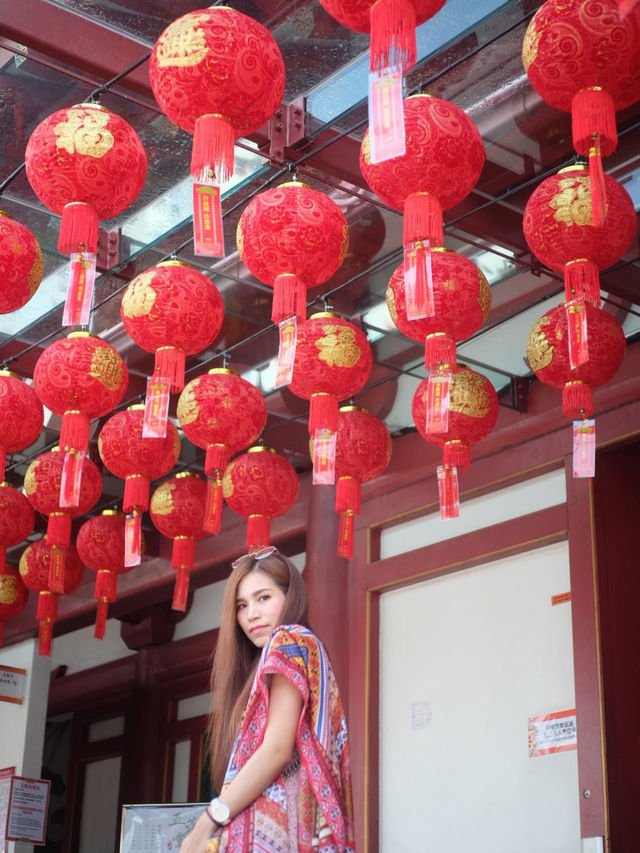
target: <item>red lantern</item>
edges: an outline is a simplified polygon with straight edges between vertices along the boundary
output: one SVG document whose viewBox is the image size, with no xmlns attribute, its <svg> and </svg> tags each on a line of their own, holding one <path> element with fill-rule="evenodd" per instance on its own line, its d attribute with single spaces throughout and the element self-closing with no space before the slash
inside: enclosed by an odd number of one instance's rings
<svg viewBox="0 0 640 853">
<path fill-rule="evenodd" d="M 406 154 L 375 164 L 370 161 L 369 130 L 365 135 L 361 146 L 360 163 L 363 176 L 373 191 L 390 207 L 405 212 L 403 242 L 406 249 L 425 242 L 430 247 L 443 244 L 442 211 L 458 204 L 468 195 L 478 180 L 485 161 L 484 147 L 478 130 L 465 112 L 453 103 L 427 95 L 414 95 L 404 100 L 404 112 L 406 143 Z"/>
<path fill-rule="evenodd" d="M 121 307 L 121 315 L 126 333 L 144 350 L 155 353 L 155 374 L 170 381 L 171 391 L 181 391 L 184 385 L 185 356 L 201 352 L 209 346 L 220 331 L 224 316 L 224 305 L 218 290 L 210 279 L 198 270 L 180 260 L 165 261 L 138 275 L 132 280 L 124 292 Z"/>
<path fill-rule="evenodd" d="M 277 44 L 270 32 L 258 22 L 230 7 L 212 7 L 191 12 L 177 19 L 164 30 L 153 49 L 149 64 L 149 73 L 153 92 L 162 110 L 175 124 L 194 135 L 191 173 L 196 182 L 217 186 L 229 179 L 234 171 L 234 139 L 253 133 L 267 121 L 283 100 L 285 76 L 284 62 Z M 199 220 L 201 212 L 196 206 L 195 217 Z"/>
<path fill-rule="evenodd" d="M 116 601 L 117 576 L 130 571 L 133 567 L 124 565 L 125 519 L 124 514 L 114 510 L 104 510 L 101 515 L 88 519 L 79 529 L 76 539 L 76 547 L 80 558 L 85 565 L 97 574 L 95 589 L 95 596 L 98 604 L 94 635 L 98 638 L 103 638 L 105 633 L 108 604 Z"/>
<path fill-rule="evenodd" d="M 135 405 L 113 415 L 104 423 L 98 438 L 98 448 L 103 464 L 113 475 L 125 480 L 123 507 L 125 513 L 132 514 L 130 538 L 131 546 L 130 565 L 137 565 L 140 561 L 141 523 L 140 514 L 148 509 L 150 481 L 166 476 L 174 467 L 180 455 L 180 437 L 172 421 L 168 421 L 166 436 L 162 438 L 147 438 L 142 436 L 144 421 L 144 405 Z"/>
<path fill-rule="evenodd" d="M 386 292 L 387 305 L 392 320 L 401 333 L 412 339 L 425 344 L 425 367 L 429 371 L 456 367 L 456 342 L 467 339 L 481 327 L 487 318 L 491 303 L 491 292 L 489 284 L 482 271 L 470 259 L 442 247 L 433 249 L 431 259 L 433 278 L 433 316 L 410 320 L 407 316 L 407 302 L 405 290 L 404 265 L 400 265 L 394 272 Z"/>
<path fill-rule="evenodd" d="M 27 498 L 19 491 L 6 482 L 1 482 L 0 487 L 0 646 L 2 642 L 3 621 L 21 613 L 26 604 L 28 593 L 17 572 L 6 565 L 6 549 L 19 544 L 32 532 L 34 524 L 34 512 Z"/>
<path fill-rule="evenodd" d="M 203 538 L 207 535 L 204 525 L 207 491 L 206 483 L 197 475 L 190 472 L 181 472 L 164 482 L 155 490 L 150 502 L 150 516 L 155 526 L 164 536 L 173 539 L 172 558 L 172 566 L 178 573 L 175 585 L 172 608 L 181 611 L 185 611 L 189 582 L 189 574 L 194 567 L 195 557 L 195 540 Z"/>
<path fill-rule="evenodd" d="M 29 229 L 13 219 L 4 211 L 0 211 L 0 279 L 2 283 L 0 294 L 0 314 L 10 313 L 19 309 L 27 303 L 39 287 L 43 272 L 43 258 L 39 243 Z"/>
<path fill-rule="evenodd" d="M 266 404 L 260 392 L 250 383 L 227 368 L 215 368 L 189 382 L 178 400 L 177 415 L 181 428 L 192 443 L 206 450 L 205 473 L 209 479 L 205 529 L 210 532 L 218 533 L 220 529 L 222 508 L 222 476 L 231 456 L 255 442 L 259 437 L 266 423 Z"/>
<path fill-rule="evenodd" d="M 458 490 L 457 468 L 466 469 L 470 464 L 470 446 L 485 438 L 495 426 L 498 414 L 498 398 L 492 383 L 483 375 L 460 364 L 449 373 L 449 402 L 446 428 L 438 432 L 431 431 L 427 418 L 430 406 L 430 382 L 433 377 L 427 377 L 417 386 L 412 403 L 412 416 L 419 433 L 427 442 L 443 448 L 443 466 L 438 472 L 440 491 L 441 517 L 446 518 L 458 516 L 457 497 Z"/>
<path fill-rule="evenodd" d="M 85 514 L 97 503 L 102 491 L 102 482 L 99 470 L 93 461 L 87 457 L 82 459 L 81 471 L 82 475 L 77 505 L 73 508 L 61 505 L 61 484 L 63 479 L 64 457 L 57 447 L 33 459 L 28 468 L 24 480 L 24 488 L 28 499 L 35 510 L 48 517 L 46 541 L 51 551 L 51 576 L 49 580 L 49 587 L 52 593 L 60 593 L 64 591 L 66 572 L 66 554 L 69 549 L 72 517 Z"/>
<path fill-rule="evenodd" d="M 593 413 L 592 388 L 606 383 L 614 376 L 621 364 L 626 350 L 625 336 L 617 320 L 605 311 L 586 302 L 585 307 L 589 334 L 589 360 L 572 370 L 570 363 L 568 321 L 564 305 L 556 306 L 545 313 L 532 328 L 527 342 L 527 355 L 531 368 L 541 382 L 563 390 L 563 411 L 569 418 L 585 418 Z"/>
<path fill-rule="evenodd" d="M 0 646 L 2 645 L 3 627 L 5 621 L 17 615 L 24 610 L 28 599 L 28 590 L 17 571 L 13 568 L 9 566 L 3 561 L 0 565 Z"/>
<path fill-rule="evenodd" d="M 297 475 L 294 468 L 288 460 L 276 453 L 273 449 L 262 446 L 254 446 L 245 453 L 238 456 L 228 465 L 223 478 L 223 495 L 231 510 L 248 519 L 246 545 L 249 550 L 270 544 L 270 523 L 273 518 L 282 515 L 292 507 L 297 497 L 299 485 Z"/>
<path fill-rule="evenodd" d="M 338 549 L 338 555 L 349 558 L 353 556 L 354 515 L 360 513 L 361 501 L 361 484 L 377 477 L 384 471 L 390 461 L 392 450 L 392 442 L 388 430 L 383 422 L 363 409 L 352 406 L 346 406 L 339 409 L 335 459 L 336 489 L 335 510 L 341 515 Z"/>
<path fill-rule="evenodd" d="M 63 417 L 59 444 L 68 454 L 88 450 L 90 419 L 104 416 L 120 403 L 127 389 L 128 373 L 125 363 L 119 354 L 110 344 L 98 337 L 85 332 L 72 332 L 65 338 L 54 342 L 44 349 L 36 364 L 34 372 L 34 386 L 39 398 L 53 412 Z"/>
<path fill-rule="evenodd" d="M 19 375 L 6 370 L 0 370 L 0 480 L 4 479 L 7 454 L 26 448 L 35 442 L 42 428 L 44 416 L 42 405 L 32 387 L 25 382 Z"/>
<path fill-rule="evenodd" d="M 640 98 L 640 9 L 636 8 L 625 17 L 621 16 L 617 0 L 547 0 L 534 15 L 525 34 L 522 51 L 523 63 L 531 84 L 548 104 L 572 114 L 573 143 L 578 154 L 589 157 L 592 183 L 593 223 L 599 226 L 606 210 L 601 157 L 611 155 L 617 146 L 615 111 L 631 105 Z"/>
<path fill-rule="evenodd" d="M 295 180 L 267 190 L 255 196 L 244 209 L 237 228 L 237 244 L 241 259 L 256 278 L 274 288 L 272 319 L 275 324 L 294 315 L 302 323 L 306 318 L 306 290 L 327 281 L 337 270 L 344 259 L 348 244 L 348 226 L 342 211 L 330 197 Z"/>
<path fill-rule="evenodd" d="M 370 66 L 372 71 L 385 69 L 394 66 L 401 66 L 405 73 L 416 63 L 416 51 L 415 28 L 433 16 L 444 4 L 445 0 L 319 0 L 325 9 L 344 26 L 359 32 L 371 32 Z"/>
<path fill-rule="evenodd" d="M 573 165 L 542 181 L 530 197 L 525 208 L 523 223 L 524 235 L 531 250 L 541 262 L 555 271 L 564 273 L 566 301 L 587 299 L 597 306 L 600 302 L 599 271 L 613 265 L 625 254 L 632 242 L 637 229 L 637 221 L 633 202 L 624 187 L 609 175 L 604 176 L 608 205 L 601 225 L 592 225 L 591 208 L 591 181 L 586 166 Z"/>
<path fill-rule="evenodd" d="M 45 538 L 28 545 L 20 557 L 19 568 L 20 575 L 26 587 L 38 593 L 37 617 L 39 624 L 39 655 L 49 656 L 51 652 L 52 626 L 57 616 L 58 595 L 50 589 L 49 578 L 52 570 L 51 563 L 51 550 Z M 60 593 L 71 594 L 79 585 L 84 572 L 84 567 L 73 544 L 66 547 L 66 563 L 63 584 Z"/>
</svg>

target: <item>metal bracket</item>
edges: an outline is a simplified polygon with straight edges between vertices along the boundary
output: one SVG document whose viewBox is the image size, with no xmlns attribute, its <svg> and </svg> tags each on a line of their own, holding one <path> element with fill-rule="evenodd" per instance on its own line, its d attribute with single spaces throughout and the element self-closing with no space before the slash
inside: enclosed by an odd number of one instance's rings
<svg viewBox="0 0 640 853">
<path fill-rule="evenodd" d="M 108 232 L 100 228 L 98 234 L 98 239 L 96 259 L 96 268 L 103 272 L 110 270 L 118 264 L 120 259 L 120 229 L 116 229 Z"/>
<path fill-rule="evenodd" d="M 306 112 L 306 98 L 302 96 L 290 104 L 282 104 L 276 111 L 269 121 L 268 132 L 270 144 L 269 151 L 269 157 L 271 162 L 276 165 L 282 165 L 285 161 L 285 150 L 305 138 Z"/>
</svg>

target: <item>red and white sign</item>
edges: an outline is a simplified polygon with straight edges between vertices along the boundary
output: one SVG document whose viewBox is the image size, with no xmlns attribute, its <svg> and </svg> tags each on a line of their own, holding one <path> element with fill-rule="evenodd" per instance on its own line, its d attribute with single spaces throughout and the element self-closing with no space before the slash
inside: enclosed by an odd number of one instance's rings
<svg viewBox="0 0 640 853">
<path fill-rule="evenodd" d="M 528 740 L 530 757 L 577 749 L 577 732 L 576 709 L 571 709 L 538 716 L 530 717 L 528 721 Z"/>
<path fill-rule="evenodd" d="M 46 842 L 46 829 L 47 813 L 50 789 L 50 780 L 34 779 L 18 776 L 13 776 L 11 780 L 6 833 L 6 839 L 10 841 L 22 841 L 43 846 Z"/>
</svg>

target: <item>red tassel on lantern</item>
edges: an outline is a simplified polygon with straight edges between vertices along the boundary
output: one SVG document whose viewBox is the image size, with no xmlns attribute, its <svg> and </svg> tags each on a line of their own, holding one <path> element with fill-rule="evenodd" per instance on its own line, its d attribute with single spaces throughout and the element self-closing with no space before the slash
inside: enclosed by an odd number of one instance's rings
<svg viewBox="0 0 640 853">
<path fill-rule="evenodd" d="M 219 114 L 206 114 L 198 117 L 195 124 L 191 163 L 191 173 L 195 181 L 202 183 L 219 186 L 230 179 L 234 171 L 234 158 L 235 132 L 233 127 L 228 118 Z"/>
<path fill-rule="evenodd" d="M 88 252 L 95 254 L 97 250 L 99 219 L 98 213 L 92 205 L 84 202 L 73 202 L 66 204 L 63 208 L 58 241 L 58 249 L 61 254 L 70 255 L 79 252 Z"/>
</svg>

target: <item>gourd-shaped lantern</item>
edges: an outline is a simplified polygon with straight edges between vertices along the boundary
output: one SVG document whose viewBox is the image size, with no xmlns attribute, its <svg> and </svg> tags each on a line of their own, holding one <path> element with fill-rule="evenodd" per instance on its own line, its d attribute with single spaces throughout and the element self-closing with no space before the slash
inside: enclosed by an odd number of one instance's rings
<svg viewBox="0 0 640 853">
<path fill-rule="evenodd" d="M 194 136 L 190 173 L 197 183 L 194 189 L 196 242 L 222 242 L 220 236 L 213 233 L 219 214 L 219 192 L 213 189 L 228 180 L 234 172 L 234 139 L 253 133 L 267 121 L 281 103 L 284 91 L 285 71 L 282 55 L 271 33 L 259 22 L 229 7 L 213 7 L 193 11 L 177 19 L 164 30 L 153 49 L 149 64 L 149 73 L 153 92 L 161 108 L 171 121 Z M 224 253 L 219 249 L 201 252 L 220 256 Z M 212 215 L 214 203 L 217 208 Z"/>
<path fill-rule="evenodd" d="M 333 475 L 335 453 L 335 441 L 331 440 L 328 445 L 323 445 L 319 439 L 321 432 L 334 436 L 337 430 L 339 401 L 350 398 L 363 389 L 371 372 L 372 356 L 370 345 L 363 331 L 336 313 L 330 312 L 321 312 L 313 315 L 300 325 L 290 390 L 299 397 L 310 401 L 309 432 L 314 439 L 314 475 L 318 474 L 320 468 L 328 467 Z M 321 482 L 334 482 L 332 477 Z"/>
<path fill-rule="evenodd" d="M 224 317 L 224 304 L 216 287 L 206 275 L 183 261 L 167 260 L 137 275 L 124 291 L 121 307 L 121 314 L 125 331 L 144 350 L 155 353 L 154 373 L 169 382 L 171 391 L 181 391 L 184 385 L 185 357 L 202 351 L 208 347 L 219 333 Z"/>
<path fill-rule="evenodd" d="M 449 400 L 446 423 L 441 425 L 438 432 L 433 431 L 428 416 L 430 408 L 430 381 L 432 377 L 428 377 L 419 384 L 414 394 L 412 404 L 412 417 L 420 435 L 430 443 L 443 448 L 443 461 L 438 473 L 440 495 L 441 517 L 446 518 L 458 516 L 458 490 L 457 469 L 467 469 L 470 464 L 470 447 L 487 436 L 495 425 L 498 414 L 498 398 L 492 383 L 483 375 L 459 363 L 456 368 L 451 370 L 448 390 Z"/>
<path fill-rule="evenodd" d="M 594 225 L 600 225 L 606 212 L 606 192 L 603 181 L 601 156 L 609 156 L 617 148 L 616 111 L 629 106 L 640 98 L 640 9 L 635 8 L 623 17 L 616 0 L 547 0 L 537 11 L 530 22 L 523 41 L 522 56 L 525 70 L 533 87 L 547 103 L 572 115 L 573 144 L 578 154 L 589 158 L 592 187 L 591 199 Z"/>
<path fill-rule="evenodd" d="M 353 555 L 353 540 L 355 515 L 360 513 L 361 505 L 361 484 L 376 478 L 385 470 L 391 458 L 392 446 L 391 437 L 384 423 L 366 410 L 353 406 L 346 406 L 339 409 L 335 459 L 336 490 L 335 509 L 340 515 L 340 527 L 337 554 L 350 559 Z"/>
<path fill-rule="evenodd" d="M 69 549 L 71 533 L 71 518 L 87 513 L 96 503 L 102 492 L 102 480 L 97 466 L 88 456 L 81 460 L 82 475 L 77 501 L 73 507 L 61 505 L 61 488 L 64 472 L 64 456 L 57 447 L 35 458 L 28 467 L 24 480 L 24 488 L 28 499 L 35 510 L 48 517 L 46 541 L 51 551 L 51 575 L 49 581 L 49 587 L 52 593 L 64 593 L 66 570 L 66 555 Z"/>
<path fill-rule="evenodd" d="M 599 271 L 613 265 L 625 254 L 632 242 L 637 229 L 637 220 L 633 202 L 624 187 L 612 177 L 605 175 L 604 181 L 608 203 L 605 214 L 600 225 L 593 224 L 591 214 L 591 179 L 585 165 L 576 164 L 568 167 L 542 181 L 529 198 L 523 216 L 523 231 L 530 249 L 540 262 L 557 272 L 564 274 L 566 301 L 589 301 L 598 308 L 600 303 Z"/>
<path fill-rule="evenodd" d="M 104 510 L 100 515 L 89 519 L 80 527 L 76 539 L 76 546 L 79 557 L 86 566 L 97 573 L 94 596 L 98 602 L 94 636 L 102 639 L 105 633 L 108 604 L 116 601 L 117 583 L 117 576 L 128 572 L 134 567 L 124 565 L 125 545 L 125 515 L 115 510 Z"/>
<path fill-rule="evenodd" d="M 467 339 L 481 327 L 487 318 L 491 303 L 491 290 L 484 273 L 468 258 L 442 247 L 436 247 L 432 252 L 431 259 L 433 278 L 433 312 L 430 316 L 414 319 L 408 318 L 404 274 L 404 265 L 400 265 L 392 275 L 386 294 L 387 306 L 392 320 L 400 332 L 413 340 L 425 343 L 425 366 L 428 371 L 440 370 L 443 366 L 456 367 L 456 342 Z"/>
<path fill-rule="evenodd" d="M 43 258 L 39 243 L 29 229 L 13 219 L 4 211 L 0 211 L 0 279 L 2 283 L 0 294 L 0 314 L 6 314 L 18 310 L 28 302 L 39 287 L 43 272 Z"/>
<path fill-rule="evenodd" d="M 6 549 L 19 544 L 32 532 L 35 519 L 33 509 L 25 495 L 5 481 L 0 484 L 0 646 L 2 642 L 2 630 L 4 621 L 17 615 L 23 610 L 27 602 L 28 592 L 17 571 L 6 564 Z"/>
<path fill-rule="evenodd" d="M 416 61 L 416 44 L 415 31 L 416 27 L 435 15 L 444 4 L 445 0 L 320 0 L 321 4 L 339 23 L 357 32 L 371 32 L 370 63 L 371 71 L 377 71 L 396 66 L 401 67 L 404 72 L 409 71 Z"/>
<path fill-rule="evenodd" d="M 238 456 L 228 465 L 223 478 L 223 495 L 232 511 L 247 518 L 246 548 L 250 550 L 270 544 L 270 524 L 272 519 L 286 513 L 294 504 L 298 493 L 299 485 L 297 474 L 290 462 L 270 448 L 262 446 L 255 446 Z"/>
<path fill-rule="evenodd" d="M 54 342 L 44 349 L 36 364 L 34 372 L 34 386 L 39 399 L 54 413 L 63 416 L 59 445 L 64 450 L 65 474 L 69 480 L 82 471 L 79 461 L 88 449 L 90 419 L 105 416 L 119 404 L 125 394 L 128 383 L 128 371 L 123 359 L 112 346 L 100 338 L 87 332 L 72 332 L 65 338 Z M 76 505 L 72 502 L 63 504 L 71 507 Z M 76 496 L 79 483 L 76 479 Z"/>
<path fill-rule="evenodd" d="M 404 213 L 403 244 L 405 248 L 405 268 L 416 280 L 416 288 L 429 287 L 429 254 L 432 247 L 442 245 L 444 239 L 442 211 L 458 204 L 471 192 L 479 177 L 485 161 L 484 147 L 479 133 L 472 120 L 457 105 L 436 97 L 420 94 L 404 99 L 406 145 L 406 154 L 378 163 L 371 163 L 369 133 L 365 134 L 361 147 L 360 164 L 363 176 L 373 191 L 389 206 Z"/>
<path fill-rule="evenodd" d="M 53 624 L 57 617 L 58 601 L 58 594 L 52 591 L 49 584 L 49 578 L 51 574 L 51 550 L 45 538 L 28 545 L 21 555 L 19 566 L 19 572 L 22 580 L 27 587 L 38 594 L 38 600 L 36 616 L 39 623 L 39 655 L 50 656 Z M 70 594 L 80 585 L 84 571 L 84 567 L 73 544 L 67 547 L 64 581 L 59 593 Z"/>
<path fill-rule="evenodd" d="M 121 117 L 96 104 L 86 103 L 58 110 L 44 120 L 35 128 L 26 147 L 25 160 L 27 177 L 36 195 L 52 211 L 62 215 L 58 244 L 60 253 L 73 256 L 71 282 L 67 305 L 73 305 L 69 324 L 88 322 L 82 307 L 90 303 L 90 295 L 85 298 L 86 288 L 92 289 L 99 220 L 115 217 L 127 208 L 139 194 L 146 178 L 147 158 L 141 141 L 134 129 Z M 91 265 L 91 274 L 86 276 L 86 263 Z"/>
<path fill-rule="evenodd" d="M 336 272 L 344 259 L 348 244 L 348 226 L 342 211 L 330 197 L 300 182 L 295 181 L 282 184 L 256 195 L 244 209 L 237 228 L 237 244 L 241 259 L 256 278 L 274 288 L 272 319 L 275 324 L 295 315 L 301 323 L 306 319 L 306 290 L 324 283 Z"/>
<path fill-rule="evenodd" d="M 181 472 L 159 485 L 152 495 L 150 506 L 150 515 L 154 524 L 161 534 L 173 540 L 172 555 L 172 566 L 177 572 L 172 605 L 173 609 L 184 611 L 186 607 L 190 573 L 195 564 L 195 540 L 205 538 L 204 522 L 207 494 L 206 484 L 202 478 L 191 472 Z"/>
<path fill-rule="evenodd" d="M 43 407 L 33 388 L 17 374 L 7 370 L 0 370 L 0 480 L 4 479 L 7 454 L 26 448 L 35 442 L 42 428 L 44 417 Z"/>
<path fill-rule="evenodd" d="M 258 439 L 265 425 L 267 413 L 264 398 L 255 386 L 228 368 L 215 368 L 189 382 L 178 400 L 177 415 L 181 428 L 192 443 L 206 450 L 204 469 L 208 479 L 207 504 L 204 527 L 207 531 L 216 533 L 220 531 L 222 508 L 222 477 L 231 456 L 252 444 Z"/>
<path fill-rule="evenodd" d="M 122 509 L 129 515 L 126 528 L 128 545 L 125 560 L 126 565 L 139 565 L 141 558 L 141 514 L 149 508 L 150 481 L 166 476 L 175 466 L 180 455 L 181 446 L 178 431 L 172 421 L 168 420 L 165 438 L 148 438 L 143 436 L 144 418 L 144 405 L 134 405 L 111 416 L 102 427 L 98 439 L 98 448 L 101 459 L 106 468 L 115 476 L 125 480 Z"/>
<path fill-rule="evenodd" d="M 592 388 L 605 384 L 614 376 L 621 364 L 626 350 L 625 336 L 617 320 L 604 310 L 586 302 L 585 307 L 589 332 L 589 360 L 572 370 L 569 349 L 569 337 L 567 315 L 562 304 L 547 311 L 534 325 L 527 341 L 527 356 L 531 367 L 540 382 L 563 390 L 562 402 L 564 414 L 571 418 L 585 418 L 593 414 Z"/>
</svg>

